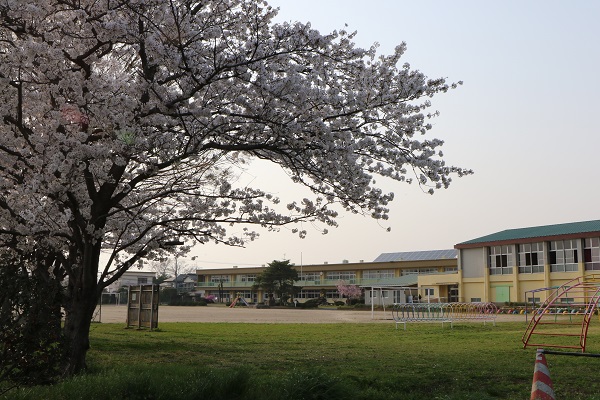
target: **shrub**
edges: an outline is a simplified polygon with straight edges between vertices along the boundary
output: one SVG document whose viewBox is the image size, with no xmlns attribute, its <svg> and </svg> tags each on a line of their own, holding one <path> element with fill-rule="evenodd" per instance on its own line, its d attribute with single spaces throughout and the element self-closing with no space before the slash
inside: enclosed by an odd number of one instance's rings
<svg viewBox="0 0 600 400">
<path fill-rule="evenodd" d="M 173 306 L 207 306 L 207 302 L 200 300 L 196 301 L 188 300 L 175 299 L 168 303 L 168 305 Z"/>
<path fill-rule="evenodd" d="M 349 299 L 349 305 L 352 305 L 363 304 L 364 306 L 365 302 L 364 297 L 362 298 L 355 298 Z"/>
<path fill-rule="evenodd" d="M 301 308 L 305 309 L 310 308 L 317 308 L 320 304 L 320 303 L 319 299 L 310 299 L 302 303 L 299 303 L 301 307 Z"/>
<path fill-rule="evenodd" d="M 62 288 L 59 279 L 50 275 L 43 267 L 36 268 L 32 259 L 12 258 L 3 253 L 0 257 L 0 326 L 0 396 L 10 388 L 25 385 L 36 385 L 52 383 L 59 375 L 63 343 L 61 333 L 61 318 L 60 301 L 62 294 Z"/>
<path fill-rule="evenodd" d="M 171 304 L 171 302 L 176 301 L 180 298 L 177 294 L 177 290 L 173 288 L 165 288 L 161 290 L 160 295 L 160 299 L 161 303 L 166 304 Z"/>
</svg>

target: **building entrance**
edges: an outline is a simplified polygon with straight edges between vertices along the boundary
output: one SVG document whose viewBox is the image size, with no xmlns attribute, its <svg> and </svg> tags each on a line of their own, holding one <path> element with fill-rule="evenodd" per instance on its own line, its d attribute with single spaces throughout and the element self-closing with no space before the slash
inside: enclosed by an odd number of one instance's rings
<svg viewBox="0 0 600 400">
<path fill-rule="evenodd" d="M 459 294 L 458 285 L 448 285 L 448 302 L 458 302 L 459 300 Z"/>
</svg>

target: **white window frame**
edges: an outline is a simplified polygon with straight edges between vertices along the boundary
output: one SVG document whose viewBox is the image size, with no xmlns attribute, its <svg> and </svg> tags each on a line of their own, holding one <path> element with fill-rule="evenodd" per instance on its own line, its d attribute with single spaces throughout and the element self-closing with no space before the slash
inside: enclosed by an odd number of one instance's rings
<svg viewBox="0 0 600 400">
<path fill-rule="evenodd" d="M 509 275 L 513 273 L 513 260 L 512 247 L 507 245 L 500 245 L 496 246 L 492 246 L 488 247 L 488 266 L 490 275 Z"/>
</svg>

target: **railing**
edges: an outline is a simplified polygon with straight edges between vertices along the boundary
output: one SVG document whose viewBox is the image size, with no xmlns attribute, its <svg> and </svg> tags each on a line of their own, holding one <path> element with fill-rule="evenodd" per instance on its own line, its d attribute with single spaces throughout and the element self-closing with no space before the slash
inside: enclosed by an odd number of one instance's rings
<svg viewBox="0 0 600 400">
<path fill-rule="evenodd" d="M 351 284 L 360 286 L 367 285 L 393 285 L 404 284 L 405 275 L 401 277 L 382 278 L 374 279 L 368 279 L 362 278 L 348 279 L 344 280 L 347 284 Z M 304 287 L 327 286 L 335 286 L 341 281 L 338 279 L 318 279 L 316 280 L 300 280 L 295 282 L 296 286 Z M 255 282 L 232 281 L 222 282 L 222 288 L 250 288 Z M 197 288 L 203 288 L 207 287 L 211 288 L 220 286 L 220 282 L 197 282 Z M 457 271 L 446 271 L 444 272 L 439 272 L 438 274 L 448 275 L 449 274 L 457 274 Z"/>
<path fill-rule="evenodd" d="M 451 328 L 454 321 L 484 321 L 493 321 L 495 327 L 497 308 L 494 303 L 485 303 L 397 303 L 393 305 L 392 314 L 397 329 L 400 323 L 404 324 L 405 331 L 407 322 L 441 322 L 443 327 L 443 323 L 451 323 Z"/>
<path fill-rule="evenodd" d="M 239 287 L 247 288 L 251 287 L 254 283 L 254 282 L 231 281 L 230 281 L 226 282 L 198 282 L 196 286 L 196 287 L 201 288 L 207 287 L 214 288 L 218 288 L 222 283 L 222 287 L 227 289 L 232 288 L 241 288 Z"/>
</svg>

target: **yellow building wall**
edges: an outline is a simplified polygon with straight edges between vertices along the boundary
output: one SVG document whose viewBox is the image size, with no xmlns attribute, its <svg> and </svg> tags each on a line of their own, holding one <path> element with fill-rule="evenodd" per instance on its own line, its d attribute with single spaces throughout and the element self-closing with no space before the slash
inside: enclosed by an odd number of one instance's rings
<svg viewBox="0 0 600 400">
<path fill-rule="evenodd" d="M 459 295 L 463 302 L 469 302 L 473 299 L 480 299 L 484 302 L 488 301 L 483 279 L 479 278 L 464 278 L 462 283 L 459 286 Z"/>
<path fill-rule="evenodd" d="M 519 291 L 517 294 L 518 302 L 527 302 L 529 298 L 533 297 L 538 298 L 543 302 L 546 299 L 547 295 L 545 291 L 541 291 L 533 293 L 528 293 L 526 292 L 531 291 L 546 287 L 545 282 L 545 273 L 536 273 L 534 274 L 519 274 Z"/>
<path fill-rule="evenodd" d="M 550 275 L 550 286 L 558 286 L 563 285 L 572 280 L 582 275 L 578 272 L 551 272 Z"/>
<path fill-rule="evenodd" d="M 418 276 L 418 283 L 419 287 L 428 288 L 436 288 L 442 285 L 460 284 L 460 273 L 448 273 L 446 274 L 426 274 Z"/>
<path fill-rule="evenodd" d="M 459 285 L 459 297 L 460 295 L 460 290 L 461 274 L 459 270 L 455 273 L 426 274 L 418 276 L 418 286 L 421 290 L 421 295 L 424 296 L 424 292 L 423 289 L 430 288 L 434 289 L 434 295 L 427 300 L 436 301 L 447 302 L 449 297 L 448 285 Z"/>
</svg>

